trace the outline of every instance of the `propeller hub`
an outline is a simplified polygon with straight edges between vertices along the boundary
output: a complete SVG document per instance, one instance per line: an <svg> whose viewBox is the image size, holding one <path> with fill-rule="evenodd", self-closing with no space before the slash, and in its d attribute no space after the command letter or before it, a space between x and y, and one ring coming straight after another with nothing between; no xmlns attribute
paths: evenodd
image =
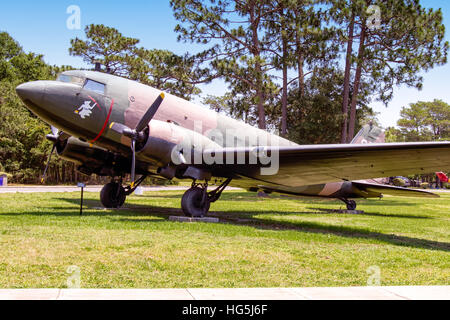
<svg viewBox="0 0 450 320"><path fill-rule="evenodd" d="M58 140L58 136L56 135L51 134L47 134L46 137L46 139L54 143L56 143Z"/></svg>
<svg viewBox="0 0 450 320"><path fill-rule="evenodd" d="M130 138L134 140L137 140L139 136L139 134L136 130L128 128L127 128L123 130L123 135Z"/></svg>

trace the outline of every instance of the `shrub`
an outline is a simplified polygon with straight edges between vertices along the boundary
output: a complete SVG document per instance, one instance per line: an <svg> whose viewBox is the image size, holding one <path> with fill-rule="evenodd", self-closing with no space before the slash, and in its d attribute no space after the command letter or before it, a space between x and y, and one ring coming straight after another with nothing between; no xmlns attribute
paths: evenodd
<svg viewBox="0 0 450 320"><path fill-rule="evenodd" d="M13 176L10 174L5 172L1 172L0 170L0 176L6 175L7 179L10 180L11 180Z"/></svg>
<svg viewBox="0 0 450 320"><path fill-rule="evenodd" d="M400 187L404 187L406 184L404 180L400 178L395 178L393 181L394 186Z"/></svg>
<svg viewBox="0 0 450 320"><path fill-rule="evenodd" d="M425 189L429 188L429 183L425 182L423 183L421 183L420 186L421 188Z"/></svg>

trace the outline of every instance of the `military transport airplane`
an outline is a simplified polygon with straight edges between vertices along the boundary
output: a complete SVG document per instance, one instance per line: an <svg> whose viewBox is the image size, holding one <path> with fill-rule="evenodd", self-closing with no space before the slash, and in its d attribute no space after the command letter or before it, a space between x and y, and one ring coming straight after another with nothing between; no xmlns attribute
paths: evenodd
<svg viewBox="0 0 450 320"><path fill-rule="evenodd" d="M430 193L383 185L376 181L354 180L381 177L427 173L450 169L450 142L428 143L378 143L379 133L372 127L365 127L350 145L299 145L280 137L151 87L107 73L75 70L64 72L54 81L37 81L18 85L16 91L29 110L54 127L47 138L54 142L54 149L62 157L77 164L77 170L87 175L94 174L111 177L111 182L104 186L100 195L101 203L108 208L116 208L122 206L125 200L147 176L153 175L168 179L192 179L192 186L182 197L181 206L184 213L189 216L203 216L208 212L211 202L217 201L228 184L252 191L274 192L295 195L336 198L346 202L348 209L356 209L356 202L350 199L377 197L387 194L419 196L436 196ZM127 173L131 173L131 183L124 187L123 180ZM208 186L211 182L219 186L208 192Z"/></svg>

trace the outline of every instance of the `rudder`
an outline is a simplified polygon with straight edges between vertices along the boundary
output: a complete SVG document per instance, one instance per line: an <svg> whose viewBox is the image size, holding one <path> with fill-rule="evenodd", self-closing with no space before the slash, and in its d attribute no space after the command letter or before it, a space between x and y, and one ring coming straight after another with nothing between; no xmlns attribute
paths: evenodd
<svg viewBox="0 0 450 320"><path fill-rule="evenodd" d="M385 141L385 133L383 129L375 126L372 124L367 124L363 126L363 127L356 135L351 142L351 144L363 144L380 143L384 143Z"/></svg>

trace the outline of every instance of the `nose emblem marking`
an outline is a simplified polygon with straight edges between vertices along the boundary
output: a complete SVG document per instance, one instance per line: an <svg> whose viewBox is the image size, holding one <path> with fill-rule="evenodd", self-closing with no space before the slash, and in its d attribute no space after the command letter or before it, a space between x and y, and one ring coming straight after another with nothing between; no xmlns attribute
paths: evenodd
<svg viewBox="0 0 450 320"><path fill-rule="evenodd" d="M83 105L82 105L73 112L77 114L83 119L90 116L92 114L92 110L96 105L101 111L101 108L99 104L97 103L95 99L94 99L90 96L88 96L92 101L95 104L93 105L92 106L90 101L85 101Z"/></svg>
<svg viewBox="0 0 450 320"><path fill-rule="evenodd" d="M92 113L91 109L92 110L96 105L96 104L93 105L92 106L90 101L85 101L84 104L79 107L75 112L77 114L83 119L90 116Z"/></svg>

